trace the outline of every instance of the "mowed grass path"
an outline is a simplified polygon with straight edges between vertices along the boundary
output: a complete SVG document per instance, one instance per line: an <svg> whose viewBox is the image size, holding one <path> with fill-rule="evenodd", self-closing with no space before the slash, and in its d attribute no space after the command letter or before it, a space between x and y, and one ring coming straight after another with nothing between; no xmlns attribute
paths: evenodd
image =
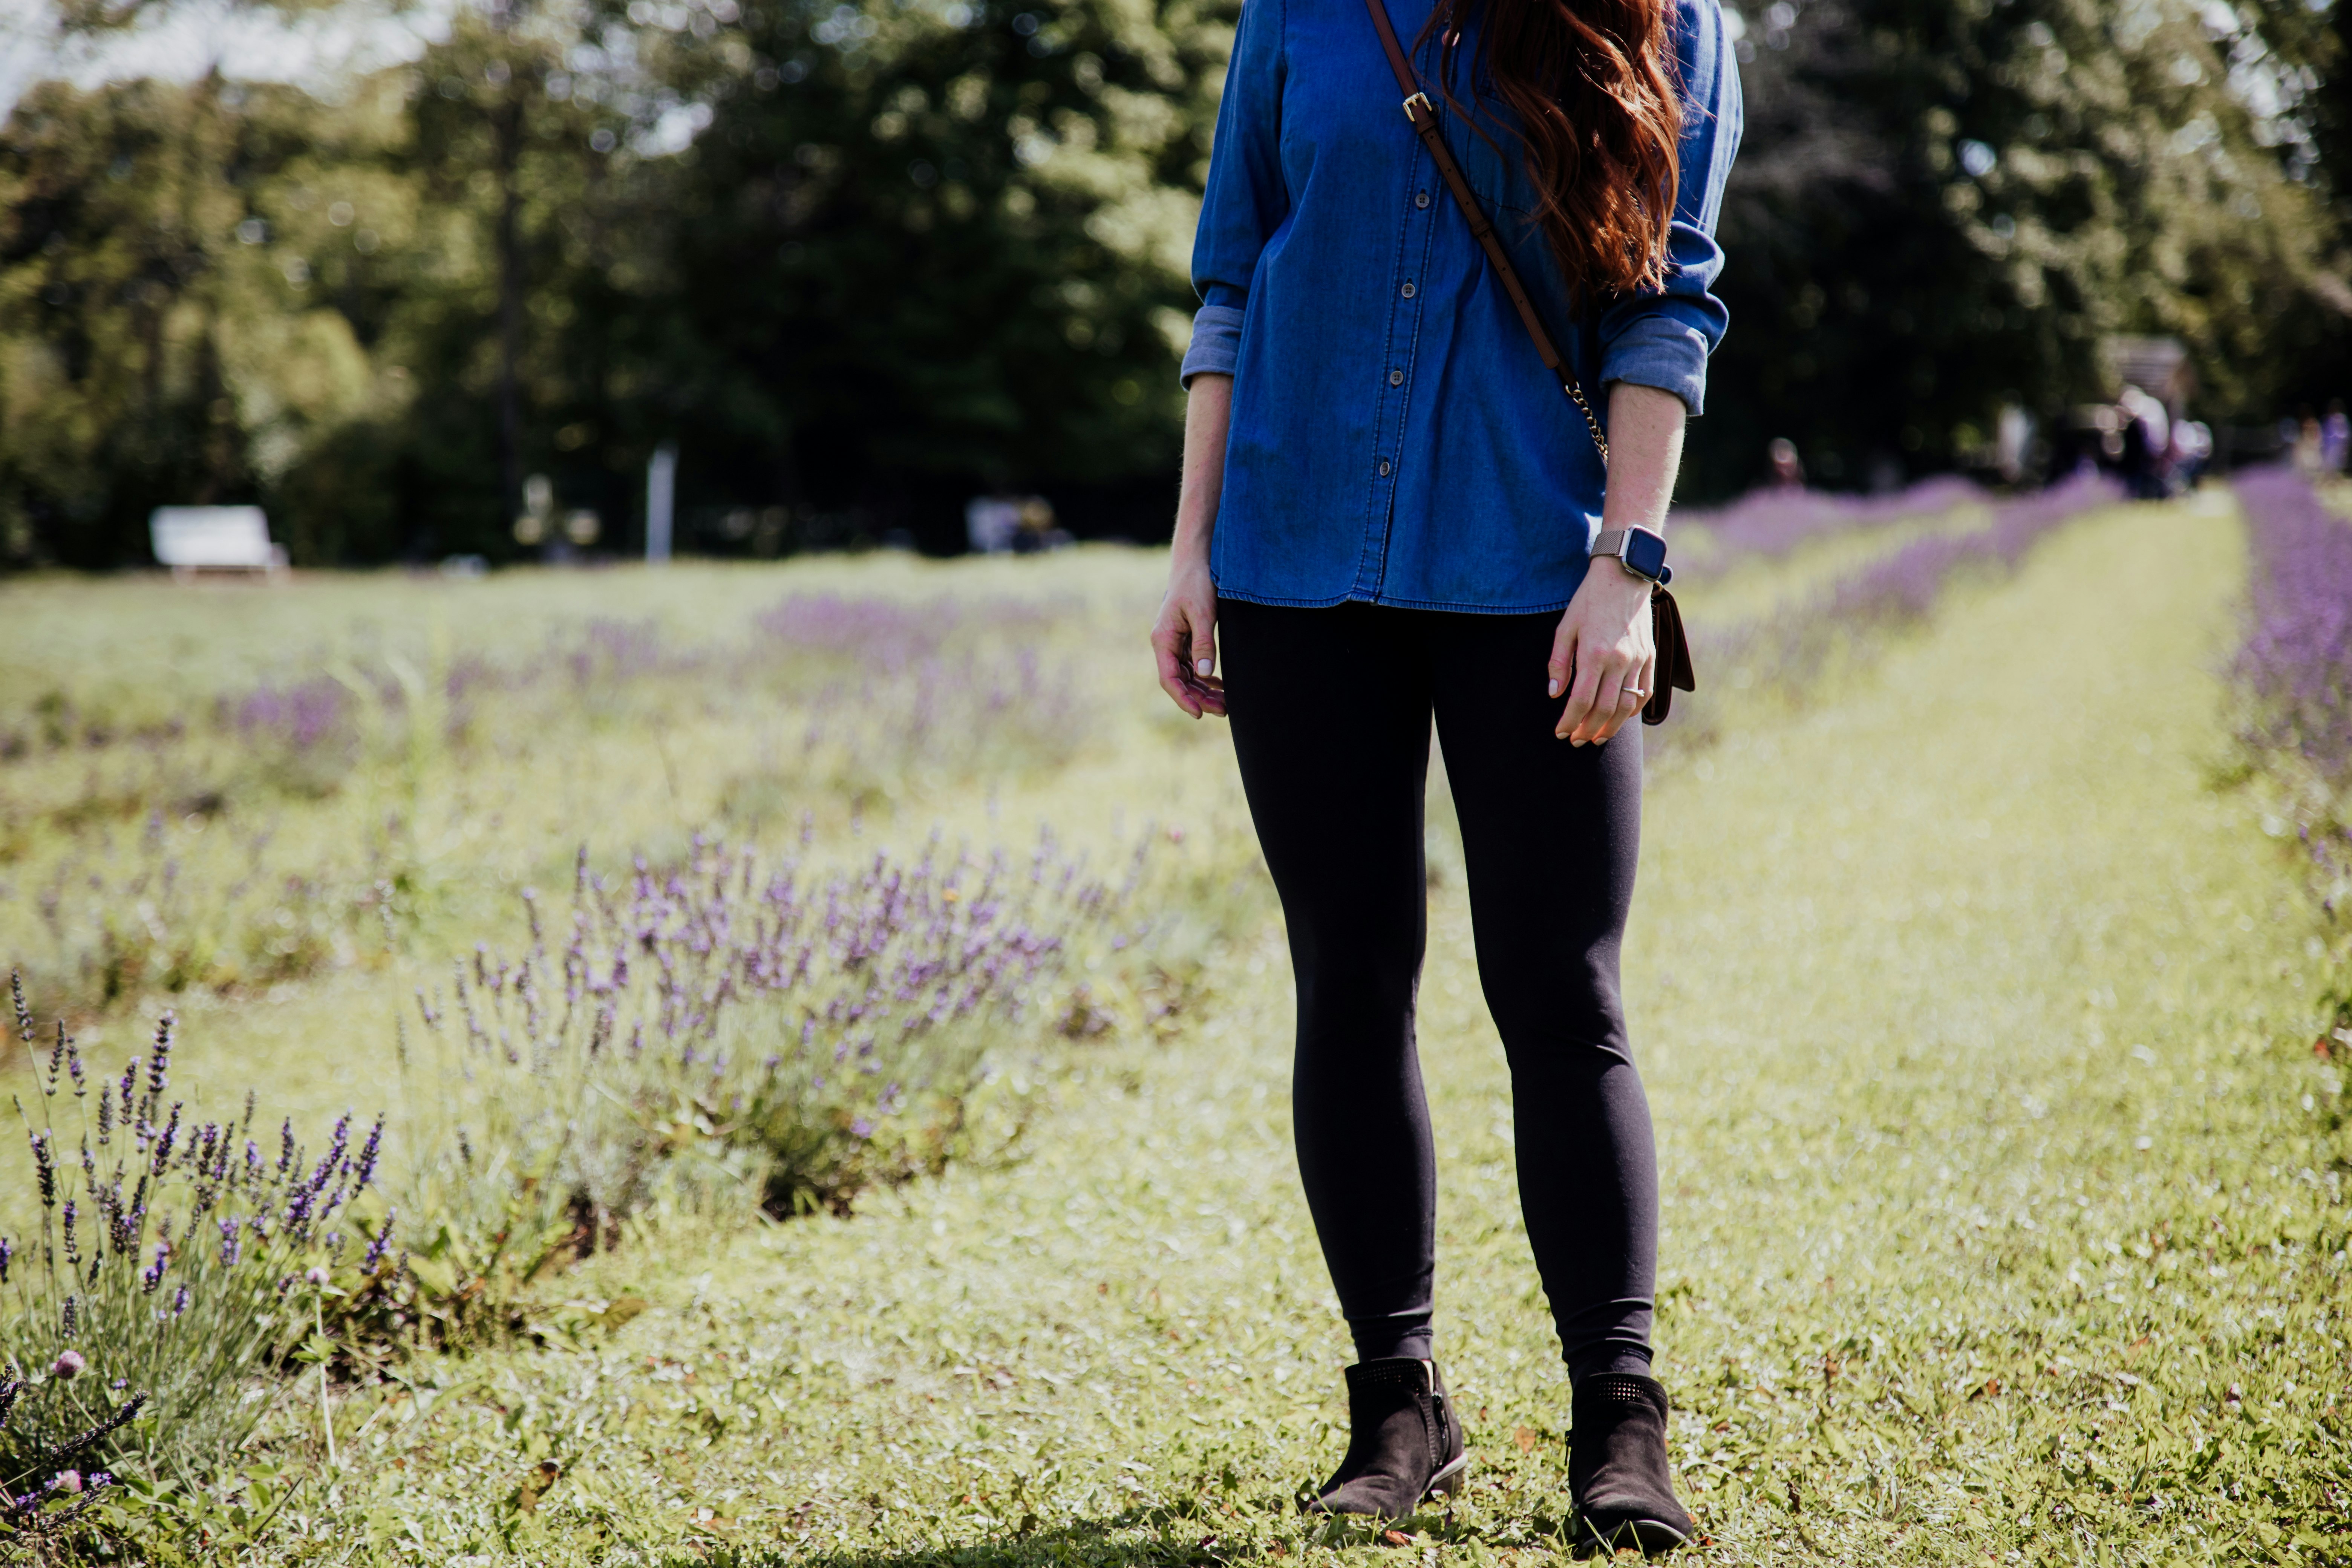
<svg viewBox="0 0 2352 1568"><path fill-rule="evenodd" d="M1654 784L1628 970L1636 1036L1660 1129L1665 1199L1659 1369L1677 1396L1676 1460L1708 1538L1697 1563L2344 1562L2347 1500L2345 1137L2335 1076L2307 1047L2321 952L2286 860L2246 794L2215 790L2242 541L2226 510L2119 510L2066 530L2007 585L1959 591L1931 626L1784 729L1742 731ZM1171 1043L1080 1050L1022 1159L872 1199L855 1218L662 1237L598 1265L581 1292L644 1291L655 1308L599 1349L420 1365L416 1394L347 1410L341 1478L289 1509L285 1545L382 1561L687 1562L721 1552L835 1565L1187 1563L1397 1551L1300 1521L1289 1500L1339 1455L1346 1346L1297 1184L1287 1130L1289 995L1277 930L1223 962L1211 1010ZM1567 1389L1517 1213L1507 1075L1477 993L1459 881L1435 887L1423 1036L1443 1165L1440 1343L1478 1451L1469 1495L1408 1525L1414 1555L1483 1563L1549 1555L1564 1514ZM1183 794L1204 819L1232 810L1229 752L1182 748Z"/></svg>

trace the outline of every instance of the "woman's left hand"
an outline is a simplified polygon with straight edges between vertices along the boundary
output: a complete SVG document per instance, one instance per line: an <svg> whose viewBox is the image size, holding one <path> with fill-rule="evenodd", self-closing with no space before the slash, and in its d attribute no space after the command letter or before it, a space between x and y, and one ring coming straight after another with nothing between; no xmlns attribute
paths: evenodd
<svg viewBox="0 0 2352 1568"><path fill-rule="evenodd" d="M1569 698L1554 731L1574 745L1603 743L1640 712L1652 689L1655 670L1654 636L1650 603L1653 584L1625 570L1612 557L1594 560L1558 626L1548 668L1549 696Z"/></svg>
<svg viewBox="0 0 2352 1568"><path fill-rule="evenodd" d="M1650 584L1611 557L1593 560L1557 628L1549 665L1549 696L1569 696L1554 731L1575 745L1604 742L1641 710L1654 689L1656 665ZM1670 391L1622 381L1608 384L1610 437L1602 529L1639 526L1662 535L1679 464L1686 415L1681 397Z"/></svg>

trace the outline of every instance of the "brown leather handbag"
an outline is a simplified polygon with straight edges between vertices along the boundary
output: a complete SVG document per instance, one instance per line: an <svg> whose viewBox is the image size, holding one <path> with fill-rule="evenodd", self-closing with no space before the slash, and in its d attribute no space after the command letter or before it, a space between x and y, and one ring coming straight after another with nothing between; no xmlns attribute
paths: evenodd
<svg viewBox="0 0 2352 1568"><path fill-rule="evenodd" d="M1558 377L1566 395L1576 405L1605 465L1610 458L1606 437L1573 372L1547 331L1499 238L1470 188L1444 136L1437 113L1399 42L1381 0L1364 0L1403 98L1403 110L1517 312L1545 366ZM1645 724L1661 724L1670 713L1672 690L1696 691L1695 674L1679 611L1670 593L1662 585L1654 585L1652 603L1656 660L1654 688L1642 712Z"/></svg>

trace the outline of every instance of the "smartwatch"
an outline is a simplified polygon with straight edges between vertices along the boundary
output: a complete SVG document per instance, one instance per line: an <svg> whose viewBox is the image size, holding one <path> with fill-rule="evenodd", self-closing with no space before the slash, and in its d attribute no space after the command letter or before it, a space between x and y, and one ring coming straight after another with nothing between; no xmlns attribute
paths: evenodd
<svg viewBox="0 0 2352 1568"><path fill-rule="evenodd" d="M1616 559L1626 571L1662 587L1671 582L1672 569L1665 564L1666 544L1663 537L1644 528L1601 531L1591 552L1592 558L1609 557Z"/></svg>

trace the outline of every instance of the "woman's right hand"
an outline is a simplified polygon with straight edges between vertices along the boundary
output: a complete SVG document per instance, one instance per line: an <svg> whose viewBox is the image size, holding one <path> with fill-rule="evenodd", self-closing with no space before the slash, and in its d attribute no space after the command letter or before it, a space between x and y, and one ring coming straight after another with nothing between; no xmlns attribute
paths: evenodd
<svg viewBox="0 0 2352 1568"><path fill-rule="evenodd" d="M1230 416L1233 377L1227 374L1202 372L1192 375L1189 387L1178 514L1171 551L1171 582L1150 637L1161 688L1190 717L1226 714L1223 683L1216 675L1216 592L1210 568L1211 544L1222 490L1223 458Z"/></svg>
<svg viewBox="0 0 2352 1568"><path fill-rule="evenodd" d="M1150 636L1161 688L1181 709L1196 720L1204 713L1224 716L1223 680L1216 675L1215 640L1216 594L1206 561L1178 561L1171 568L1170 585Z"/></svg>

